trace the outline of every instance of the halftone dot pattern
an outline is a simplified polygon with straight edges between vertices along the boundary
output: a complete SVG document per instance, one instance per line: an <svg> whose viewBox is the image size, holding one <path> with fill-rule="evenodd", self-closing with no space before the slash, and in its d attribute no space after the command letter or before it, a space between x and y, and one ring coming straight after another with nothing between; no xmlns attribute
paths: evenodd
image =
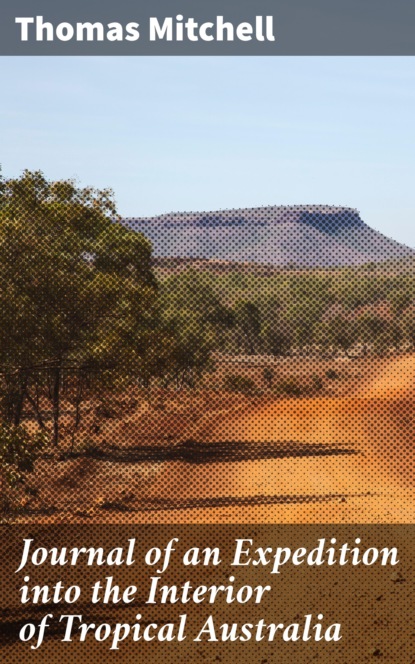
<svg viewBox="0 0 415 664"><path fill-rule="evenodd" d="M0 626L0 650L3 662L69 662L114 661L114 657L123 662L233 662L236 658L245 664L269 662L305 663L316 661L355 664L377 660L409 664L414 661L413 616L415 605L413 562L415 535L414 526L288 525L173 525L94 525L42 526L4 528L7 534L0 543L3 564L0 570L0 596L3 608ZM315 566L284 564L274 576L266 565L231 567L236 539L243 537L252 540L243 543L257 561L256 547L289 547L292 552L303 546L310 552L324 537L325 547L348 544L349 548L359 546L362 555L369 548L398 547L399 566ZM22 572L15 572L22 550L21 537L31 537L36 545L47 549L67 547L69 554L73 546L102 548L106 556L115 546L127 551L129 538L136 537L133 566L87 566L83 554L77 567L28 564ZM186 581L190 581L190 598L197 588L231 587L234 595L246 585L256 588L271 585L272 591L265 591L261 602L227 602L224 591L220 589L215 602L160 603L162 588L171 588L180 598ZM28 579L28 587L48 585L51 590L59 579L66 589L76 583L82 591L79 603L19 604L20 589ZM172 538L177 538L169 567L159 577L155 604L146 604L154 571L142 563L144 552L155 545L164 548ZM108 576L122 590L134 584L138 589L132 603L88 603L92 585L100 579L103 587ZM177 626L183 613L187 616L185 633L187 637L184 641L134 640L134 626L138 624L142 636L147 626L152 625L150 636L169 623ZM180 556L190 547L198 547L202 552L206 546L220 547L221 565L183 567ZM311 616L311 625L321 622L325 629L336 622L341 625L341 641L303 640L301 636L306 615ZM29 622L37 625L46 613L53 614L40 649L30 650L30 644L17 641L21 627ZM82 615L82 625L94 625L81 642L77 619L69 642L63 642L67 618L59 622L59 615ZM281 628L270 641L268 626L300 624L300 640L283 641ZM218 641L194 641L209 616L213 618ZM130 631L115 651L110 648L117 624L130 626ZM235 632L235 640L221 640L222 626ZM244 624L253 635L250 640L240 641ZM262 639L256 641L256 631L262 619Z"/></svg>
<svg viewBox="0 0 415 664"><path fill-rule="evenodd" d="M77 188L73 182L50 182L40 173L26 173L16 180L3 180L1 199L1 370L3 518L14 521L191 522L322 522L327 521L402 522L412 521L413 441L413 394L415 323L414 252L368 227L354 209L325 206L298 206L165 215L152 220L116 219L111 192Z"/></svg>
<svg viewBox="0 0 415 664"><path fill-rule="evenodd" d="M415 252L368 227L355 209L331 206L296 206L163 215L154 219L119 219L110 190L79 189L74 181L49 182L41 172L25 172L20 178L0 180L0 517L4 525L110 524L357 524L413 523L415 344ZM376 644L367 656L380 657Z"/></svg>

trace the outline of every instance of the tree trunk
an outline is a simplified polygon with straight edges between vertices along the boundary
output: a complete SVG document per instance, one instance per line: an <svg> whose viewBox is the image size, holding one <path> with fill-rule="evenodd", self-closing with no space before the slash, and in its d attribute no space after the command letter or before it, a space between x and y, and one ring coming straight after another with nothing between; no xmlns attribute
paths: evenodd
<svg viewBox="0 0 415 664"><path fill-rule="evenodd" d="M33 398L27 389L26 390L25 395L28 401L31 406L36 418L39 425L41 429L45 429L45 425L39 408L39 404L37 399Z"/></svg>
<svg viewBox="0 0 415 664"><path fill-rule="evenodd" d="M76 394L75 405L75 418L74 427L72 433L72 449L75 442L75 436L80 424L81 418L81 412L80 407L82 399L83 393L83 382L81 376L78 377L78 382Z"/></svg>
<svg viewBox="0 0 415 664"><path fill-rule="evenodd" d="M14 412L13 422L15 426L19 426L21 421L26 390L28 379L27 372L20 373L19 371L18 384Z"/></svg>
<svg viewBox="0 0 415 664"><path fill-rule="evenodd" d="M59 446L59 431L60 397L60 389L61 377L60 368L53 369L52 399L53 419L53 442L54 446Z"/></svg>

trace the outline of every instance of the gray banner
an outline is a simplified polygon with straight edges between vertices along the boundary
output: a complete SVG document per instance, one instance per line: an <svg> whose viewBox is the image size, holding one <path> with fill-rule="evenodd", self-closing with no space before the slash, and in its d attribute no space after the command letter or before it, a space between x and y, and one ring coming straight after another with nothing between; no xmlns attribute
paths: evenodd
<svg viewBox="0 0 415 664"><path fill-rule="evenodd" d="M68 2L53 0L15 0L2 3L0 10L0 55L249 55L415 55L415 3L411 0L254 0L202 0L155 0L144 2L140 0L72 0Z"/></svg>

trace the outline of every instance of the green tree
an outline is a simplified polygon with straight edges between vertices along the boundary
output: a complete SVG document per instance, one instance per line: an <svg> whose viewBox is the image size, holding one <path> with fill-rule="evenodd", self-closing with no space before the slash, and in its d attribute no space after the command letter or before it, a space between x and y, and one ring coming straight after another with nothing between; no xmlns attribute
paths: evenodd
<svg viewBox="0 0 415 664"><path fill-rule="evenodd" d="M335 317L328 322L328 334L332 345L342 350L347 357L351 348L357 342L357 333L355 321L346 319L340 315Z"/></svg>
<svg viewBox="0 0 415 664"><path fill-rule="evenodd" d="M235 306L234 310L235 316L235 320L240 339L241 345L248 354L253 355L257 352L259 345L261 329L261 318L258 306L252 302L248 301L239 301Z"/></svg>
<svg viewBox="0 0 415 664"><path fill-rule="evenodd" d="M196 317L188 312L182 312L171 324L173 342L166 367L165 377L168 382L172 382L179 388L186 385L192 388L205 372L213 368L212 353L215 347L215 336L213 330L206 326L201 326Z"/></svg>
<svg viewBox="0 0 415 664"><path fill-rule="evenodd" d="M28 403L35 411L39 423L45 423L40 404L44 397L51 401L53 416L53 441L58 444L62 388L68 380L77 385L87 377L90 386L96 385L98 378L112 379L145 371L150 337L154 329L157 294L156 282L151 269L151 245L142 235L127 229L115 220L116 212L111 190L79 189L73 181L49 182L42 173L25 171L20 178L3 180L0 193L0 362L3 379L2 403L5 420L17 426L21 420L24 405Z"/></svg>
<svg viewBox="0 0 415 664"><path fill-rule="evenodd" d="M160 307L162 327L170 340L170 352L160 367L160 376L165 384L173 383L178 387L185 385L194 386L204 373L212 367L212 352L223 344L223 332L233 325L232 311L222 305L216 294L209 277L194 270L188 270L184 274L176 275L165 280L161 289L162 294Z"/></svg>
<svg viewBox="0 0 415 664"><path fill-rule="evenodd" d="M294 336L293 331L287 322L281 318L277 318L275 321L269 320L264 324L262 335L266 352L275 356L282 356L286 355L290 352L293 342Z"/></svg>
<svg viewBox="0 0 415 664"><path fill-rule="evenodd" d="M378 342L384 343L384 337L387 327L387 322L379 316L370 312L366 312L357 319L356 324L356 328L358 332L358 336L361 342L376 347Z"/></svg>

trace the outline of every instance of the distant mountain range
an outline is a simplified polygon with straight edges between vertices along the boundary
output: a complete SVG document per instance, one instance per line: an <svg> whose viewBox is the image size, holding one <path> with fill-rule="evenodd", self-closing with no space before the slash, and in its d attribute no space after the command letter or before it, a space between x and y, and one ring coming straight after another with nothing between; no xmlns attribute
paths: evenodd
<svg viewBox="0 0 415 664"><path fill-rule="evenodd" d="M123 220L124 224L146 235L153 242L154 256L160 258L212 259L218 261L235 261L239 263L257 263L275 266L322 267L354 265L400 259L415 256L415 250L383 235L363 222L358 211L352 208L317 205L297 205L239 209L208 212L170 213L150 218L128 218Z"/></svg>

